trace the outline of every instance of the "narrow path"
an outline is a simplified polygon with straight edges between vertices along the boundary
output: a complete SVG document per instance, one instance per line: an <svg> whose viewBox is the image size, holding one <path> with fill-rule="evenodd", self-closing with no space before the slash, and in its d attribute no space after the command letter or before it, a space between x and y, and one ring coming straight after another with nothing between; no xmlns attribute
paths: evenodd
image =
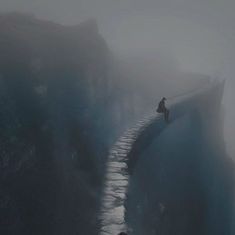
<svg viewBox="0 0 235 235"><path fill-rule="evenodd" d="M135 127L130 129L118 140L114 146L110 151L106 169L105 188L104 186L102 205L100 218L101 224L101 228L100 235L116 235L122 231L127 231L128 229L125 222L125 210L124 203L125 201L129 178L127 171L127 155L131 149L133 143L136 139L138 135L143 129L147 125L156 118L156 114L152 114L138 122Z"/></svg>

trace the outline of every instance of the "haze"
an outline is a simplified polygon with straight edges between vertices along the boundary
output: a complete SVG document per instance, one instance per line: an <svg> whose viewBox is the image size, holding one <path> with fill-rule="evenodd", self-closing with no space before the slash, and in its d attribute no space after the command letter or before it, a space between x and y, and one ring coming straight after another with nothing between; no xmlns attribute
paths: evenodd
<svg viewBox="0 0 235 235"><path fill-rule="evenodd" d="M32 13L40 18L52 20L64 24L77 24L89 18L93 18L97 19L102 34L108 42L111 49L121 55L129 55L139 53L147 55L151 53L165 55L172 58L182 70L192 72L197 72L210 75L213 77L225 78L227 82L226 94L225 98L226 116L225 128L226 132L226 140L230 154L234 156L235 150L234 144L235 130L233 121L235 117L234 107L233 102L234 98L233 91L235 86L234 75L235 71L234 67L235 57L235 30L234 26L235 18L234 12L235 6L235 2L231 0L157 0L65 0L40 0L36 1L26 0L1 0L0 5L1 12L18 11Z"/></svg>

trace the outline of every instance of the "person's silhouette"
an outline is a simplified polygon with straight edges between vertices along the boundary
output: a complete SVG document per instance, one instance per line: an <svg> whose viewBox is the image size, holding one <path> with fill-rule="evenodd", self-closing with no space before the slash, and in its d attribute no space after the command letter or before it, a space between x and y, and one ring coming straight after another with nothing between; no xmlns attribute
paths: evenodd
<svg viewBox="0 0 235 235"><path fill-rule="evenodd" d="M168 122L169 120L169 110L166 108L165 103L166 99L164 96L159 103L157 110L158 113L163 113L164 115L165 121Z"/></svg>

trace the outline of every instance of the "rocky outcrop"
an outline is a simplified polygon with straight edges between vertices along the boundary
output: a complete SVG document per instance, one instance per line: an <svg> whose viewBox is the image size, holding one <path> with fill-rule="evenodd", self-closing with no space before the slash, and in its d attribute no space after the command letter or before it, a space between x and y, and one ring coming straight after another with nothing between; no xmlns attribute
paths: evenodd
<svg viewBox="0 0 235 235"><path fill-rule="evenodd" d="M96 216L100 201L104 166L108 150L116 135L108 101L112 100L113 89L111 79L108 75L110 64L110 53L103 38L99 34L96 23L92 20L77 26L65 26L50 22L37 19L30 15L24 15L17 13L0 15L0 87L1 91L0 108L0 181L1 187L0 192L0 234L58 234L79 234L80 229L85 234L96 234L97 225Z"/></svg>

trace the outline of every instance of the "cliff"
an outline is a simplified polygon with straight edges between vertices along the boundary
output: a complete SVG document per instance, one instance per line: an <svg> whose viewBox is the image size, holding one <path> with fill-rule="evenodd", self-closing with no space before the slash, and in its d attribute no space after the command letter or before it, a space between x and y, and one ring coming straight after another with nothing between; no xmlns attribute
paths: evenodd
<svg viewBox="0 0 235 235"><path fill-rule="evenodd" d="M108 73L110 62L110 52L104 40L100 35L95 21L91 20L76 26L64 26L52 22L40 20L32 16L18 13L0 15L0 132L0 182L1 186L0 201L0 234L64 234L78 234L81 229L84 234L96 234L96 215L100 199L100 193L102 186L103 170L107 152L116 135L116 131L110 112L108 100L112 99L113 88Z"/></svg>
<svg viewBox="0 0 235 235"><path fill-rule="evenodd" d="M200 91L193 93L174 101L170 108L171 116L171 120L169 124L164 123L163 117L157 117L140 132L129 154L129 170L130 174L127 199L125 203L126 209L126 222L130 230L130 234L162 234L166 235L171 234L183 235L190 234L194 235L199 234L211 235L220 234L231 234L232 230L234 205L234 165L232 161L226 154L224 147L222 127L223 125L223 115L221 107L221 102L223 91L223 83L211 83Z"/></svg>

